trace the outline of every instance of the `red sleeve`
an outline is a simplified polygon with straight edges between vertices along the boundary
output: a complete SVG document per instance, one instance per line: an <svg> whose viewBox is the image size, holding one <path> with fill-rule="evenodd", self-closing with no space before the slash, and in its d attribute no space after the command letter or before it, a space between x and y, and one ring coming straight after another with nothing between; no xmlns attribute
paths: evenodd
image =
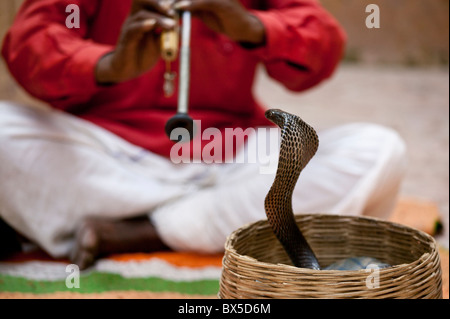
<svg viewBox="0 0 450 319"><path fill-rule="evenodd" d="M59 108L64 108L85 102L99 89L95 80L95 67L100 57L114 49L112 46L99 44L87 39L88 29L88 22L95 14L99 0L26 0L19 11L12 26L4 39L2 54L12 74L16 79L30 94ZM80 9L80 28L74 28L70 29L66 27L66 19L71 12L66 13L66 7L70 4L77 4Z"/></svg>
<svg viewBox="0 0 450 319"><path fill-rule="evenodd" d="M252 12L264 24L266 31L266 45L262 48L254 49L255 53L261 57L270 76L283 84L290 90L299 91L312 87L332 74L343 55L346 38L344 31L330 14L315 0L273 0L269 2L267 10L253 10Z"/></svg>

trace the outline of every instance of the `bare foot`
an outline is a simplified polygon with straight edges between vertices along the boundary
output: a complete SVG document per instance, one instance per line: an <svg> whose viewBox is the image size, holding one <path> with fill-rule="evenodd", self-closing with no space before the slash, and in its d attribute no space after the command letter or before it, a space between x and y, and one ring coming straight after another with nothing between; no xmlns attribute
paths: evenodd
<svg viewBox="0 0 450 319"><path fill-rule="evenodd" d="M160 239L149 219L146 217L123 220L115 220L92 218L86 219L79 228L76 234L75 246L70 257L71 262L78 265L81 269L85 269L92 265L98 257L115 253L149 252L169 249Z"/></svg>
<svg viewBox="0 0 450 319"><path fill-rule="evenodd" d="M21 244L19 238L19 236L16 231L0 218L0 259L4 259L17 252L21 252Z"/></svg>

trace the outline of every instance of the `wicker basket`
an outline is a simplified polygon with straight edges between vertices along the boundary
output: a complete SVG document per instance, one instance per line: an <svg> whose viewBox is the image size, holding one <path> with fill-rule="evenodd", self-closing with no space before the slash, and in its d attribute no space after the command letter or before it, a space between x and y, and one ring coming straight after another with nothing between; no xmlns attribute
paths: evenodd
<svg viewBox="0 0 450 319"><path fill-rule="evenodd" d="M313 214L315 215L296 215L296 221L316 254L322 267L326 267L332 263L345 258L359 256L373 257L393 266L375 271L368 269L353 271L325 270L313 270L294 267L273 233L266 219L240 228L231 234L226 243L222 274L220 285L219 298L376 298L442 298L442 278L440 260L435 240L425 233L402 225L370 218L361 217Z"/></svg>

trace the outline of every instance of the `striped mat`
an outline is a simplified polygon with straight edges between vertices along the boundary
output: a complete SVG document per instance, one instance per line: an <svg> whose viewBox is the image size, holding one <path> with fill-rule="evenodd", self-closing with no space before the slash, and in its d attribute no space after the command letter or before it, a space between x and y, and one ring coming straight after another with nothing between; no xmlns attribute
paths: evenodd
<svg viewBox="0 0 450 319"><path fill-rule="evenodd" d="M0 298L146 298L215 298L218 292L221 269L222 255L203 255L191 253L170 252L127 254L115 255L99 260L92 268L79 272L78 268L65 260L53 260L40 251L26 254L17 255L5 262L0 262Z"/></svg>

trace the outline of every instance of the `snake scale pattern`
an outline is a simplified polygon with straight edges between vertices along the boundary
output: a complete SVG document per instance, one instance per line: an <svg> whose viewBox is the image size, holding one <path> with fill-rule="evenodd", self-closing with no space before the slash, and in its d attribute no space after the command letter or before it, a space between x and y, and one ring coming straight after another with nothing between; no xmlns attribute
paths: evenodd
<svg viewBox="0 0 450 319"><path fill-rule="evenodd" d="M281 140L278 167L274 181L265 199L265 209L268 220L274 233L286 251L292 262L297 267L315 269L321 268L315 255L296 223L295 220L292 207L292 199L293 191L301 172L310 160L316 153L319 143L318 137L314 129L303 121L300 117L277 109L268 109L265 114L266 118L281 128Z"/></svg>

